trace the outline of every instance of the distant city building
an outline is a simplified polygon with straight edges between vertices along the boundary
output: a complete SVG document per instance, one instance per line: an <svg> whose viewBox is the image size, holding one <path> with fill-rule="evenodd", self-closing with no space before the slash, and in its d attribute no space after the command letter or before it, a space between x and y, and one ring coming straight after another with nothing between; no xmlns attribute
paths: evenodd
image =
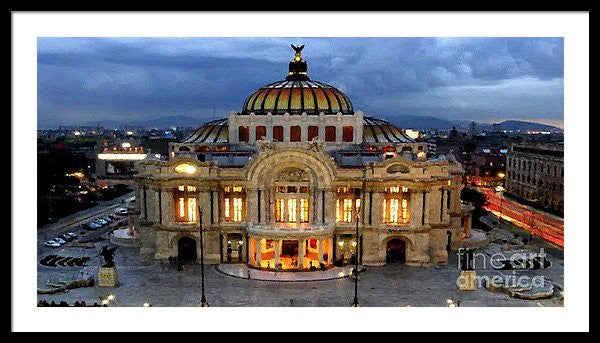
<svg viewBox="0 0 600 343"><path fill-rule="evenodd" d="M102 187L113 185L117 183L123 183L133 185L133 175L136 173L135 168L135 162L146 158L147 154L142 146L137 146L135 141L121 141L114 145L102 147L101 152L97 154L96 163L96 170L97 184Z"/></svg>
<svg viewBox="0 0 600 343"><path fill-rule="evenodd" d="M564 148L563 144L529 142L509 145L506 187L507 192L522 198L558 212L563 213L564 189Z"/></svg>

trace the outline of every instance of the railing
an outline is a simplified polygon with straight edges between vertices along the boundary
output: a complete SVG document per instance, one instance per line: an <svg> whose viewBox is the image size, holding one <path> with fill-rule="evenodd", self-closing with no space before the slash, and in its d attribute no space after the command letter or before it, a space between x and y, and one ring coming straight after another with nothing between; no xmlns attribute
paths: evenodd
<svg viewBox="0 0 600 343"><path fill-rule="evenodd" d="M286 226L279 224L260 224L248 223L247 229L248 233L252 235L274 237L301 236L308 236L312 237L317 236L323 236L333 234L335 228L335 224L323 224L319 225L303 224L295 226Z"/></svg>

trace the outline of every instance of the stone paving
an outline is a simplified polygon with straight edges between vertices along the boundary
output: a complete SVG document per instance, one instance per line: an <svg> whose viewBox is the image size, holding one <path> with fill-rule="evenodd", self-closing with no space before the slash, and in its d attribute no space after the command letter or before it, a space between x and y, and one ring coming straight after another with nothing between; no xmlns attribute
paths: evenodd
<svg viewBox="0 0 600 343"><path fill-rule="evenodd" d="M563 306L562 300L556 298L543 300L524 300L512 298L505 294L480 288L474 291L458 291L456 280L459 274L456 256L452 255L448 266L440 266L425 268L394 264L381 267L367 267L359 279L359 302L361 306L426 306L431 307L446 306L446 299L460 300L460 306ZM78 300L85 300L89 305L111 294L117 297L110 306L141 306L145 302L149 302L154 306L197 306L200 302L200 265L186 265L185 271L177 271L174 266L153 261L144 261L139 258L137 248L121 247L116 251L115 260L118 267L120 286L113 288L93 287L73 289L66 293L46 295L38 295L38 299L58 302L64 300L71 304ZM206 298L211 306L349 306L354 296L353 278L344 278L332 280L307 282L276 282L242 279L225 275L217 270L215 265L205 267ZM47 288L46 282L59 276L64 279L84 273L96 274L101 258L90 259L90 265L82 269L71 267L51 268L38 265L38 288ZM546 275L562 288L562 260L550 257L553 264L550 269L521 272L539 275ZM62 249L61 255L94 257L105 242L97 242L95 249L72 248ZM489 249L500 249L491 243ZM484 273L493 271L480 270Z"/></svg>

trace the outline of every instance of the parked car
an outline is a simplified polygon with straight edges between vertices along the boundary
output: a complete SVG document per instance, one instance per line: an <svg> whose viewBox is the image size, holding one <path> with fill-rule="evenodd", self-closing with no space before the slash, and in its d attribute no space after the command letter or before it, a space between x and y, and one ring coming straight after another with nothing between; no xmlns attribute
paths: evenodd
<svg viewBox="0 0 600 343"><path fill-rule="evenodd" d="M46 244L43 244L47 247L50 247L55 248L59 247L63 244L61 244L53 240L50 240L44 243Z"/></svg>
<svg viewBox="0 0 600 343"><path fill-rule="evenodd" d="M92 221L84 224L84 228L88 229L89 230L95 230L101 227L101 225Z"/></svg>
<svg viewBox="0 0 600 343"><path fill-rule="evenodd" d="M117 214L109 214L111 215L107 216L113 220L117 220L121 218L122 217L115 215Z"/></svg>
<svg viewBox="0 0 600 343"><path fill-rule="evenodd" d="M64 233L60 235L59 234L59 238L63 239L64 241L69 242L73 240L74 238L71 236Z"/></svg>
<svg viewBox="0 0 600 343"><path fill-rule="evenodd" d="M111 223L113 220L108 216L104 216L100 218L106 221L109 223Z"/></svg>
<svg viewBox="0 0 600 343"><path fill-rule="evenodd" d="M64 239L57 237L53 238L49 241L54 241L62 245L63 244L67 243L66 242Z"/></svg>
<svg viewBox="0 0 600 343"><path fill-rule="evenodd" d="M118 208L115 212L115 214L122 215L127 215L128 213L127 209L122 207L120 208Z"/></svg>
<svg viewBox="0 0 600 343"><path fill-rule="evenodd" d="M126 220L123 220L119 221L117 225L120 227L124 227L129 225L129 221L125 219Z"/></svg>
<svg viewBox="0 0 600 343"><path fill-rule="evenodd" d="M101 226L103 226L107 224L108 224L108 222L100 218L98 218L93 221L93 222Z"/></svg>
<svg viewBox="0 0 600 343"><path fill-rule="evenodd" d="M71 236L73 240L74 239L78 238L78 235L76 233L72 232L68 232L64 234Z"/></svg>

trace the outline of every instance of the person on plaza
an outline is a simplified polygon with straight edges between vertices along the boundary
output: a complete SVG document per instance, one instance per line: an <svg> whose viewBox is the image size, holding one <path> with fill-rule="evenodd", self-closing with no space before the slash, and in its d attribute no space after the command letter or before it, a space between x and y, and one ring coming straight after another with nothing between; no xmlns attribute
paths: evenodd
<svg viewBox="0 0 600 343"><path fill-rule="evenodd" d="M56 306L56 304L54 300L52 302L51 300L50 306L54 306L52 307Z"/></svg>
<svg viewBox="0 0 600 343"><path fill-rule="evenodd" d="M79 307L80 305L79 301L76 301L74 304L75 307Z"/></svg>
<svg viewBox="0 0 600 343"><path fill-rule="evenodd" d="M87 305L85 301L81 301L80 305L84 307L88 306Z"/></svg>

